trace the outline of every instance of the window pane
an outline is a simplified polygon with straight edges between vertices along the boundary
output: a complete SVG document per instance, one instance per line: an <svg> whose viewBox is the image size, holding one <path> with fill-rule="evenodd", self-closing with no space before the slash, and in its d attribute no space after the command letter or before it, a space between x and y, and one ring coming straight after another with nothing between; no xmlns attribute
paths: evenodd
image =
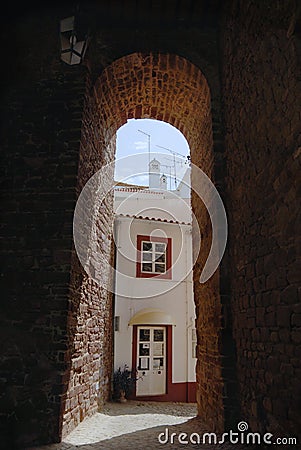
<svg viewBox="0 0 301 450"><path fill-rule="evenodd" d="M155 272L158 273L164 273L165 271L165 264L155 264Z"/></svg>
<svg viewBox="0 0 301 450"><path fill-rule="evenodd" d="M154 358L153 361L153 369L160 369L160 358Z"/></svg>
<svg viewBox="0 0 301 450"><path fill-rule="evenodd" d="M144 347L147 345L149 346L150 344L146 344L140 343L139 346L139 356L149 356L150 354L150 348L148 347Z"/></svg>
<svg viewBox="0 0 301 450"><path fill-rule="evenodd" d="M156 262L160 262L165 263L165 254L157 254L156 252L155 256L155 260Z"/></svg>
<svg viewBox="0 0 301 450"><path fill-rule="evenodd" d="M165 250L166 244L164 243L157 243L156 242L155 247L156 252L165 252Z"/></svg>
<svg viewBox="0 0 301 450"><path fill-rule="evenodd" d="M164 339L164 330L159 329L155 329L154 332L154 341L161 341L161 343Z"/></svg>
<svg viewBox="0 0 301 450"><path fill-rule="evenodd" d="M164 367L164 358L159 358L155 357L157 358L153 358L153 369L163 369Z"/></svg>
<svg viewBox="0 0 301 450"><path fill-rule="evenodd" d="M143 263L142 266L142 271L147 272L152 272L152 263Z"/></svg>
<svg viewBox="0 0 301 450"><path fill-rule="evenodd" d="M194 345L193 343L192 348L192 358L196 358L197 356L197 345Z"/></svg>
<svg viewBox="0 0 301 450"><path fill-rule="evenodd" d="M151 251L152 249L152 243L150 242L143 242L143 245L142 250L145 251Z"/></svg>
<svg viewBox="0 0 301 450"><path fill-rule="evenodd" d="M139 338L140 341L150 341L150 329L140 329Z"/></svg>
<svg viewBox="0 0 301 450"><path fill-rule="evenodd" d="M163 343L158 342L153 344L153 355L156 356L163 356L164 354L164 343Z"/></svg>
<svg viewBox="0 0 301 450"><path fill-rule="evenodd" d="M148 253L143 253L143 261L152 261L152 253L150 252Z"/></svg>
<svg viewBox="0 0 301 450"><path fill-rule="evenodd" d="M147 357L140 357L139 360L138 370L149 370L149 358Z"/></svg>

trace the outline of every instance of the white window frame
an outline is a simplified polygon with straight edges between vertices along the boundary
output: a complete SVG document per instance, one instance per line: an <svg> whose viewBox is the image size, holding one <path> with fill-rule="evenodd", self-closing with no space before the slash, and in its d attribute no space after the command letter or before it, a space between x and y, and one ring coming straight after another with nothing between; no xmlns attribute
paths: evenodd
<svg viewBox="0 0 301 450"><path fill-rule="evenodd" d="M159 242L143 241L142 239L141 244L141 253L142 257L141 264L141 273L158 274L165 274L166 272L167 260L167 244L163 242ZM152 264L152 271L147 271L143 270L143 264L144 264L147 263ZM160 251L156 251L156 245L164 245L164 252ZM159 256L155 256L157 255L161 256L164 255L164 262L159 262L155 259ZM151 245L151 249L150 251L146 250L143 250L143 248L144 244ZM164 271L157 271L156 269L156 265L164 266ZM151 260L144 260L144 254L147 254L151 255Z"/></svg>

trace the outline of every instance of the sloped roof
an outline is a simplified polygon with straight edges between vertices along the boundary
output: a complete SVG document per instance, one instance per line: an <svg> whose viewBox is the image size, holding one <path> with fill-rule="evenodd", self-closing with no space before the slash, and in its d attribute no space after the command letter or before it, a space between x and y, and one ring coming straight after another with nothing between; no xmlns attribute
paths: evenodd
<svg viewBox="0 0 301 450"><path fill-rule="evenodd" d="M182 222L173 220L157 218L153 217L144 216L138 215L140 216L135 215L125 214L116 214L115 216L116 218L120 217L136 219L143 220L149 220L164 223L176 224L185 225L191 225L191 223L189 222Z"/></svg>
<svg viewBox="0 0 301 450"><path fill-rule="evenodd" d="M131 188L142 189L146 189L149 187L147 186L139 185L135 185L119 181L115 181L115 187L117 186Z"/></svg>

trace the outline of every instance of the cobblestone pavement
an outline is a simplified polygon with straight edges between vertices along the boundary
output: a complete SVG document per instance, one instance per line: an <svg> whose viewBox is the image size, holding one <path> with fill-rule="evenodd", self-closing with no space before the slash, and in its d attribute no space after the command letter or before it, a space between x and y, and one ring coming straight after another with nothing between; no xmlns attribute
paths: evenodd
<svg viewBox="0 0 301 450"><path fill-rule="evenodd" d="M195 417L197 412L196 404L128 401L127 403L108 403L102 412L84 420L81 424L66 437L62 443L37 447L26 450L72 450L76 449L87 450L118 449L122 450L133 449L139 450L168 449L232 449L240 450L244 448L237 445L233 446L225 444L219 446L212 443L211 445L181 444L178 439L180 433L187 433L189 437L181 436L185 440L189 439L190 433L197 433L202 439L202 433L210 431L205 428L200 419ZM161 437L162 443L158 440L159 433L164 433ZM168 430L168 442L164 443L167 435L166 430ZM173 442L171 437L172 433L176 433Z"/></svg>

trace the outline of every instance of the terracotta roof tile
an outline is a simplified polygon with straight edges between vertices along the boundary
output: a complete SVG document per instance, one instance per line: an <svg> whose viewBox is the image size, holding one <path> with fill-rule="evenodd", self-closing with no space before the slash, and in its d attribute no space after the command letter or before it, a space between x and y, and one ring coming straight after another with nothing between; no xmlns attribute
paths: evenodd
<svg viewBox="0 0 301 450"><path fill-rule="evenodd" d="M189 222L183 222L172 220L158 218L145 216L138 215L140 216L135 215L125 214L116 214L116 217L123 217L135 219L146 220L150 220L165 223L177 224L184 225L191 225L191 223Z"/></svg>

